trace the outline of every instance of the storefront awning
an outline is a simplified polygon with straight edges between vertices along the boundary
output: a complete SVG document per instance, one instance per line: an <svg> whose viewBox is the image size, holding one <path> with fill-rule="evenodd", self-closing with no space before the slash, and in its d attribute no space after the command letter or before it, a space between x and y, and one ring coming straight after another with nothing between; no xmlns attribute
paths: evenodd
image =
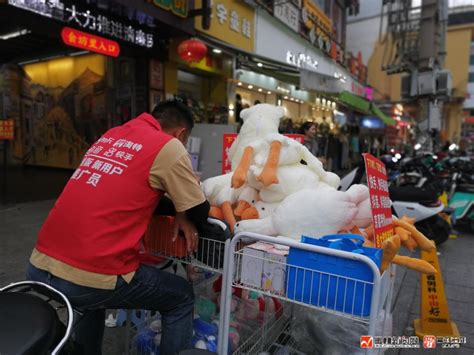
<svg viewBox="0 0 474 355"><path fill-rule="evenodd" d="M372 106L372 111L377 117L383 121L385 125L390 126L395 125L398 123L396 121L387 115L383 112L374 104Z"/></svg>
<svg viewBox="0 0 474 355"><path fill-rule="evenodd" d="M386 125L395 125L396 121L391 118L381 111L376 105L361 97L345 91L338 95L338 101L343 104L348 106L363 114L368 115L376 116Z"/></svg>

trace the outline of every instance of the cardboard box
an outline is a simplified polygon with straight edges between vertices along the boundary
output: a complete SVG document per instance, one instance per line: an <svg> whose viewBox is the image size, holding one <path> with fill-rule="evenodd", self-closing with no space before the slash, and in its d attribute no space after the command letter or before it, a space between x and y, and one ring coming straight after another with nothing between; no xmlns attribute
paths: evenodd
<svg viewBox="0 0 474 355"><path fill-rule="evenodd" d="M258 242L245 247L243 251L241 266L241 282L246 285L261 288L262 284L263 267L264 265L265 251L271 247L269 244Z"/></svg>
<svg viewBox="0 0 474 355"><path fill-rule="evenodd" d="M241 282L246 285L255 287L270 291L274 293L282 295L285 293L286 271L286 265L288 250L282 250L276 249L274 245L269 243L257 242L244 248L243 253L241 271Z"/></svg>
<svg viewBox="0 0 474 355"><path fill-rule="evenodd" d="M262 288L276 294L283 295L285 294L286 287L285 282L286 282L286 278L287 260L288 250L280 250L273 247L273 248L266 251L263 267L262 284Z"/></svg>

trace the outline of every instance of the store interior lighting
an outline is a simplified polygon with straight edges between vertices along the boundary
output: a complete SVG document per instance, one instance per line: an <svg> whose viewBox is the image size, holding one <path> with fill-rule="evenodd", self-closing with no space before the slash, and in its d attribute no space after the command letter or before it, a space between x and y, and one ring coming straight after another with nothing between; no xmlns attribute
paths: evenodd
<svg viewBox="0 0 474 355"><path fill-rule="evenodd" d="M238 84L238 86L242 86L242 82L238 82L237 86Z"/></svg>
<svg viewBox="0 0 474 355"><path fill-rule="evenodd" d="M215 48L211 51L214 51L212 52L218 54L222 53L222 50L218 49L219 48Z"/></svg>
<svg viewBox="0 0 474 355"><path fill-rule="evenodd" d="M262 92L263 91L260 87L258 90L258 92Z"/></svg>
<svg viewBox="0 0 474 355"><path fill-rule="evenodd" d="M252 89L253 87L253 85L248 85L248 89Z"/></svg>
<svg viewBox="0 0 474 355"><path fill-rule="evenodd" d="M259 67L263 67L263 64L259 62L260 63L257 63L258 68Z"/></svg>
<svg viewBox="0 0 474 355"><path fill-rule="evenodd" d="M284 99L288 99L288 96L284 96Z"/></svg>
<svg viewBox="0 0 474 355"><path fill-rule="evenodd" d="M266 93L270 95L271 93L271 91L269 91Z"/></svg>
<svg viewBox="0 0 474 355"><path fill-rule="evenodd" d="M0 39L5 40L25 35L30 33L32 32L26 29L22 29L22 30L11 32L4 34L0 35Z"/></svg>

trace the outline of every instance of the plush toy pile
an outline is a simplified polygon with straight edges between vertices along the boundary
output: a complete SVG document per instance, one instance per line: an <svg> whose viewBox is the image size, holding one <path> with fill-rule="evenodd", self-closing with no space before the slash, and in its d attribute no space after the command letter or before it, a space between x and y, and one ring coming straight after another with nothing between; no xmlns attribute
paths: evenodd
<svg viewBox="0 0 474 355"><path fill-rule="evenodd" d="M253 232L278 237L290 238L300 241L302 234L315 237L349 231L369 237L371 232L371 215L369 191L365 185L354 185L347 191L337 191L341 179L335 174L325 171L321 162L303 145L278 133L279 121L285 115L282 107L265 104L260 104L241 111L241 117L244 121L240 132L229 151L229 158L232 164L232 172L203 181L203 190L212 206L210 216L226 220L234 232ZM422 272L435 273L436 271L431 265L418 259L396 256L401 244L412 250L416 245L425 250L433 248L432 243L414 228L412 221L403 219L395 222L397 234L384 244L384 261L382 269L392 262L410 267Z"/></svg>

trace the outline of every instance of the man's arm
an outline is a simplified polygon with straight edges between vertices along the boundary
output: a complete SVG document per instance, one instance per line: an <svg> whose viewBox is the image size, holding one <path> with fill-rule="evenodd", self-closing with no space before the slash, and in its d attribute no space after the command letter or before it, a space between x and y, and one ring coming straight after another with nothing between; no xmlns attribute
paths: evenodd
<svg viewBox="0 0 474 355"><path fill-rule="evenodd" d="M209 210L209 203L207 202L193 171L190 158L183 145L178 140L174 139L168 142L162 149L157 156L150 170L150 176L149 180L152 187L166 192L171 199L176 210L175 227L175 236L177 236L178 230L182 230L186 238L189 252L197 249L197 232L194 224L203 223L206 221Z"/></svg>
<svg viewBox="0 0 474 355"><path fill-rule="evenodd" d="M186 215L187 219L196 225L199 225L206 222L209 214L210 206L209 202L207 200L202 203L196 206L191 208L186 211Z"/></svg>

